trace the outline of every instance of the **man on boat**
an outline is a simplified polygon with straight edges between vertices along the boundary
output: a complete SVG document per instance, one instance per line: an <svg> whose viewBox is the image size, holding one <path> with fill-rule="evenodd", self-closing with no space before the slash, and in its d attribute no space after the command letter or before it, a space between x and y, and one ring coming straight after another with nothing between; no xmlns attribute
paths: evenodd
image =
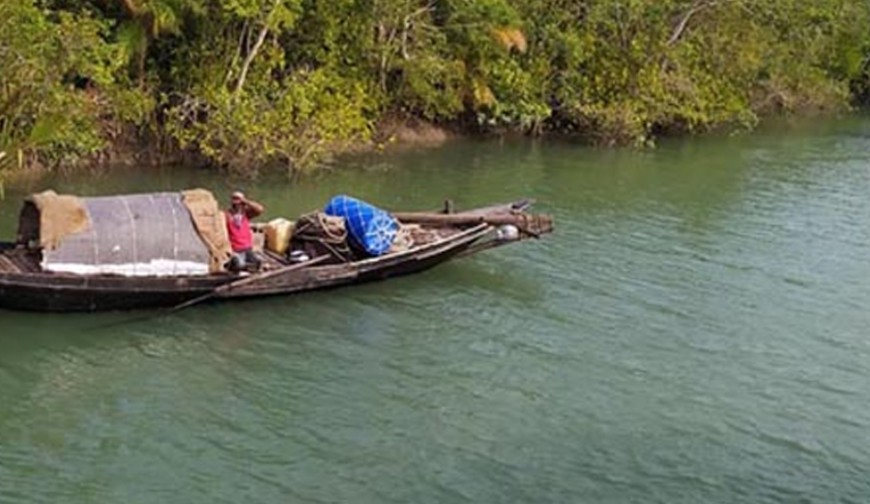
<svg viewBox="0 0 870 504"><path fill-rule="evenodd" d="M233 256L230 260L227 267L232 271L238 271L250 269L259 270L262 262L253 251L253 234L249 220L262 214L265 209L263 205L255 201L247 199L242 191L236 191L231 194L231 207L225 212L226 216L227 229Z"/></svg>

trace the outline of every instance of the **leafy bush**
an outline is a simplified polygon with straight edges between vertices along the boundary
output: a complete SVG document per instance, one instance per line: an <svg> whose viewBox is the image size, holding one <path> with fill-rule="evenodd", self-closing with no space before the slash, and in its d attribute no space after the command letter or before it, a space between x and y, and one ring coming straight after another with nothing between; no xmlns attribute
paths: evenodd
<svg viewBox="0 0 870 504"><path fill-rule="evenodd" d="M19 160L71 164L120 143L123 131L139 131L142 141L165 140L209 158L214 164L248 172L275 160L293 172L309 169L332 153L367 142L383 117L406 117L486 131L560 132L580 135L602 145L651 145L659 135L696 133L723 127L752 128L763 115L841 110L853 102L870 102L870 10L859 0L580 0L339 0L324 2L305 0L4 0L0 5L0 141L7 169Z"/></svg>

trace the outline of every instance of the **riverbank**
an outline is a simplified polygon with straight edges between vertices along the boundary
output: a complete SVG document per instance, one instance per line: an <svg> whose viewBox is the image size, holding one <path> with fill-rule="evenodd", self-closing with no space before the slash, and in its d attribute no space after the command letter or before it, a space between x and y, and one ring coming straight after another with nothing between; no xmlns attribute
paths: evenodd
<svg viewBox="0 0 870 504"><path fill-rule="evenodd" d="M243 169L220 166L202 154L157 142L132 141L128 139L90 158L73 163L52 167L40 162L25 162L21 169L13 168L0 173L0 181L8 185L23 187L36 187L45 179L59 174L76 177L90 174L99 177L116 170L127 173L140 169L144 174L169 166L179 166L222 174L239 183L249 183L264 175L273 176L285 167L274 164ZM603 146L597 143L594 138L563 132L546 131L535 135L516 131L486 132L463 130L458 127L445 127L417 119L401 121L393 119L379 123L378 130L369 141L352 144L334 152L325 153L322 159L324 166L334 167L338 160L349 161L350 165L359 165L353 159L365 159L371 162L372 158L410 152L431 150L435 152L453 142L496 140L518 142L533 138L546 141L551 145L584 145L605 151L615 148L614 144ZM820 124L831 125L841 119L858 120L867 116L867 110L813 110L803 114L773 114L750 127L713 129L703 133L670 134L656 139L669 142L725 135L751 136L790 130L800 135L807 131L817 131ZM633 149L655 150L658 142L648 141L641 145L633 143Z"/></svg>
<svg viewBox="0 0 870 504"><path fill-rule="evenodd" d="M20 150L28 166L83 167L112 162L187 161L253 176L265 166L294 175L314 170L335 154L414 143L439 143L447 130L465 135L566 135L602 146L650 146L660 138L722 129L747 130L769 115L838 110L867 102L870 92L870 14L862 3L848 0L772 0L763 4L706 0L650 0L582 3L548 0L405 2L374 1L363 8L355 2L323 5L310 1L262 2L127 0L123 2L6 0L0 4L0 48L0 110L0 150L10 153L1 169L10 170L9 160ZM395 136L386 132L384 124L402 124ZM430 125L423 129L402 130L407 122Z"/></svg>

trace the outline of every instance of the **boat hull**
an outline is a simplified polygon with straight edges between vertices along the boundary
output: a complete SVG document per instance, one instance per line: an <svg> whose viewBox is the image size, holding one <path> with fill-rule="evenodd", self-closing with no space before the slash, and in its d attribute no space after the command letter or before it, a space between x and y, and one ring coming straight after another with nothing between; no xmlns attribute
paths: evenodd
<svg viewBox="0 0 870 504"><path fill-rule="evenodd" d="M227 279L213 278L195 280L188 278L156 278L138 281L122 278L95 277L89 278L62 278L58 275L12 275L0 275L0 308L31 311L58 312L118 310L171 306L207 292L227 281Z"/></svg>
<svg viewBox="0 0 870 504"><path fill-rule="evenodd" d="M44 312L80 312L170 307L212 292L218 287L227 286L240 278L229 274L181 277L150 277L134 278L115 276L86 276L45 273L0 273L0 308ZM282 295L370 282L419 272L433 267L469 250L490 234L491 227L481 226L461 233L449 239L402 253L348 263L304 268L260 282L255 282L223 291L213 299L232 299Z"/></svg>

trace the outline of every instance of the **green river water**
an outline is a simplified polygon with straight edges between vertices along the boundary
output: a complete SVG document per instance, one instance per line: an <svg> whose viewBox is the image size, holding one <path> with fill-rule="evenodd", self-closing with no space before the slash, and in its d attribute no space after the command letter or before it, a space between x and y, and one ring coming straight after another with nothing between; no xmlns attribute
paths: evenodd
<svg viewBox="0 0 870 504"><path fill-rule="evenodd" d="M282 178L229 182L210 172L184 169L93 172L13 184L0 206L0 232L13 234L21 196L45 188L90 195L206 186L223 197L238 186L269 206L269 217L296 214L321 206L331 194L346 192L393 209L436 208L449 196L460 208L530 196L557 219L556 234L450 263L422 274L381 283L298 296L204 306L142 320L143 312L88 315L51 315L0 311L0 503L867 503L870 496L870 119L852 118L806 125L781 125L746 136L668 141L651 151L599 150L556 142L455 141L442 148L358 158L329 173L290 184Z"/></svg>

